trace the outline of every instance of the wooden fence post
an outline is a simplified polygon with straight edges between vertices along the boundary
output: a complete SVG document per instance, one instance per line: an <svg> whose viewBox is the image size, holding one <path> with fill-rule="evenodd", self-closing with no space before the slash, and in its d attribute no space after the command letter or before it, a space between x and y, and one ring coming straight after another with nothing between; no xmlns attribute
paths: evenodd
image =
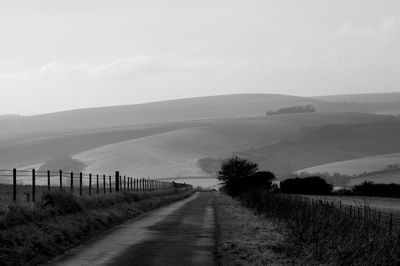
<svg viewBox="0 0 400 266"><path fill-rule="evenodd" d="M124 174L124 186L123 190L126 191L126 177Z"/></svg>
<svg viewBox="0 0 400 266"><path fill-rule="evenodd" d="M17 200L17 170L15 169L13 169L13 202L16 202Z"/></svg>
<svg viewBox="0 0 400 266"><path fill-rule="evenodd" d="M97 173L96 178L96 194L99 194L99 176Z"/></svg>
<svg viewBox="0 0 400 266"><path fill-rule="evenodd" d="M74 181L73 183L74 175L72 171L70 174L71 181L70 179L70 190L71 194L73 194L74 186Z"/></svg>
<svg viewBox="0 0 400 266"><path fill-rule="evenodd" d="M89 177L89 195L91 195L92 185L92 175L90 172Z"/></svg>
<svg viewBox="0 0 400 266"><path fill-rule="evenodd" d="M109 178L109 192L112 193L112 179L111 181L112 177L110 175Z"/></svg>
<svg viewBox="0 0 400 266"><path fill-rule="evenodd" d="M116 192L119 192L119 180L120 182L119 178L120 180L119 175L119 171L116 171L115 174L115 188Z"/></svg>
<svg viewBox="0 0 400 266"><path fill-rule="evenodd" d="M80 194L82 197L83 189L83 176L82 172L80 172L80 176L79 179L80 177L80 182L79 186L80 190Z"/></svg>
<svg viewBox="0 0 400 266"><path fill-rule="evenodd" d="M50 181L50 174L51 176L50 171L51 170L47 170L47 188L49 192L51 188L49 187L51 186Z"/></svg>
<svg viewBox="0 0 400 266"><path fill-rule="evenodd" d="M103 175L103 194L106 194L106 177L107 176Z"/></svg>
<svg viewBox="0 0 400 266"><path fill-rule="evenodd" d="M35 202L36 198L35 196L36 194L36 176L35 169L32 169L32 202Z"/></svg>
<svg viewBox="0 0 400 266"><path fill-rule="evenodd" d="M60 181L59 179L60 183L60 190L62 190L62 170L59 170L59 177Z"/></svg>

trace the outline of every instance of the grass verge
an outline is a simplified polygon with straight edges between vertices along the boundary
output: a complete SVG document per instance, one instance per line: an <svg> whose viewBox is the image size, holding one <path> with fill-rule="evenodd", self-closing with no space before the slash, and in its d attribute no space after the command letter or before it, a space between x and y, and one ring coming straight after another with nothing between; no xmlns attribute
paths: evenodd
<svg viewBox="0 0 400 266"><path fill-rule="evenodd" d="M9 210L0 217L0 265L36 265L44 263L54 257L63 253L87 240L91 237L113 226L146 212L170 203L190 196L193 191L176 191L174 192L128 193L117 193L104 196L78 198L64 192L54 192L45 194L39 203L31 206L10 205Z"/></svg>
<svg viewBox="0 0 400 266"><path fill-rule="evenodd" d="M275 223L260 216L243 207L239 201L221 193L215 193L216 227L217 225L217 259L219 265L240 265L244 266L255 265L310 265L310 263L304 263L298 258L291 256L286 239L286 227L281 223Z"/></svg>

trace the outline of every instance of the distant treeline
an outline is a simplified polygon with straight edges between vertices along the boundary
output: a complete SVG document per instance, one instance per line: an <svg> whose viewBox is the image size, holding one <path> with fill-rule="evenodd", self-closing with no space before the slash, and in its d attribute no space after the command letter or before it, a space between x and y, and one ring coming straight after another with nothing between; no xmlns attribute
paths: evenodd
<svg viewBox="0 0 400 266"><path fill-rule="evenodd" d="M390 183L392 184L376 184L372 182L363 182L362 184L354 186L351 192L355 195L376 196L387 197L400 197L400 185L398 184Z"/></svg>
<svg viewBox="0 0 400 266"><path fill-rule="evenodd" d="M323 178L316 176L312 176L301 178L299 177L286 179L280 182L279 192L290 194L318 195L341 194L349 195L366 196L391 197L400 197L400 184L383 184L371 182L366 181L359 185L355 185L350 189L344 189L337 191L333 192L333 186L330 184Z"/></svg>
<svg viewBox="0 0 400 266"><path fill-rule="evenodd" d="M284 108L279 109L276 111L270 111L266 112L266 115L274 115L281 114L300 113L311 113L316 112L316 110L314 106L310 105L305 105L307 106L296 106Z"/></svg>

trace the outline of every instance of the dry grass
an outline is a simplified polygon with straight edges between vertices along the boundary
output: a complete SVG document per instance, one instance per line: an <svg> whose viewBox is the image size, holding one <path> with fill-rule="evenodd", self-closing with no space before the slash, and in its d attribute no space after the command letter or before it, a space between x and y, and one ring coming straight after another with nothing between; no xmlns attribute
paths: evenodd
<svg viewBox="0 0 400 266"><path fill-rule="evenodd" d="M241 265L245 266L252 265L296 265L303 264L299 258L290 257L287 247L285 232L285 227L281 224L277 224L260 216L241 206L239 202L222 193L215 193L216 196L215 201L217 224L217 253L219 265Z"/></svg>

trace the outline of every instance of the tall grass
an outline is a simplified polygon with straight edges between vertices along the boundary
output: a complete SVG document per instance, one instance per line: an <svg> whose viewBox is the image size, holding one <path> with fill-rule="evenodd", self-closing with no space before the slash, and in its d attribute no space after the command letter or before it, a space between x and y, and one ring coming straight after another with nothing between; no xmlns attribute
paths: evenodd
<svg viewBox="0 0 400 266"><path fill-rule="evenodd" d="M241 202L247 207L255 210L259 213L272 220L285 222L290 230L287 243L291 252L298 256L308 256L313 260L321 264L346 265L400 265L400 240L399 236L391 233L377 224L367 222L352 218L339 210L326 204L313 204L309 201L296 197L271 193L259 189L255 189L243 194L240 198Z"/></svg>

